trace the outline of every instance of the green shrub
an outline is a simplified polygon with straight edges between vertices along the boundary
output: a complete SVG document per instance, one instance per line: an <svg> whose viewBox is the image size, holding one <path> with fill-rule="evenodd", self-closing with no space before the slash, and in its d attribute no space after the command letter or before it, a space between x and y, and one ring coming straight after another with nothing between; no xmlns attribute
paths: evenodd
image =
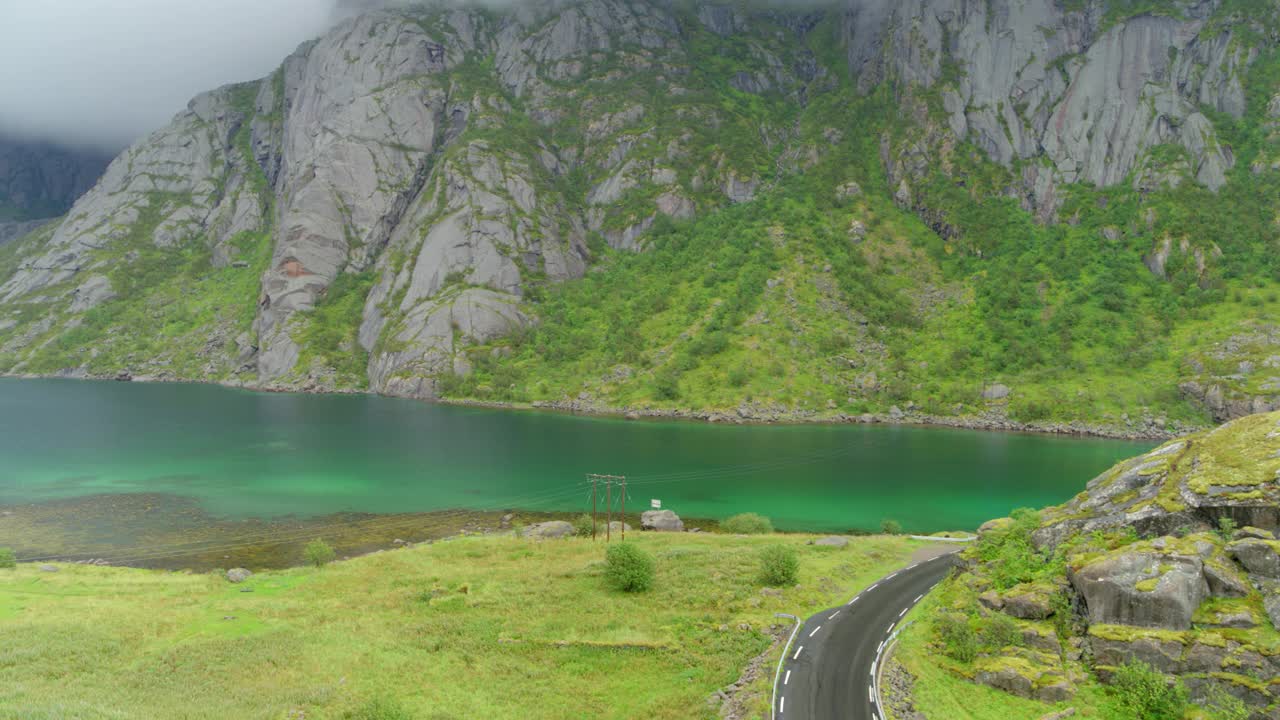
<svg viewBox="0 0 1280 720"><path fill-rule="evenodd" d="M611 587L624 592L645 592L652 587L655 567L653 558L633 544L629 543L610 544L606 551L606 560L605 577Z"/></svg>
<svg viewBox="0 0 1280 720"><path fill-rule="evenodd" d="M394 700L381 698L368 701L355 710L344 713L345 720L413 720L413 715L398 702Z"/></svg>
<svg viewBox="0 0 1280 720"><path fill-rule="evenodd" d="M1205 709L1214 720L1247 720L1252 714L1251 709L1241 700L1231 695L1218 684L1212 684L1204 701Z"/></svg>
<svg viewBox="0 0 1280 720"><path fill-rule="evenodd" d="M0 547L0 569L12 569L16 567L16 558L12 548Z"/></svg>
<svg viewBox="0 0 1280 720"><path fill-rule="evenodd" d="M768 586L779 586L794 585L798 582L799 570L799 559L794 549L784 545L769 545L762 549L760 554L761 566L760 582Z"/></svg>
<svg viewBox="0 0 1280 720"><path fill-rule="evenodd" d="M951 613L939 616L934 623L943 646L943 652L946 656L963 663L970 663L976 658L978 651L978 641L975 633L967 617L960 614Z"/></svg>
<svg viewBox="0 0 1280 720"><path fill-rule="evenodd" d="M727 532L738 534L768 534L773 532L773 526L768 518L755 513L742 513L728 518L721 523L720 527Z"/></svg>
<svg viewBox="0 0 1280 720"><path fill-rule="evenodd" d="M317 568L322 567L333 561L336 556L334 549L327 543L321 539L316 539L307 544L304 549L304 557L307 563Z"/></svg>
<svg viewBox="0 0 1280 720"><path fill-rule="evenodd" d="M976 552L980 560L984 562L997 590L1005 590L1021 583L1065 575L1064 559L1059 556L1048 555L1037 550L1031 540L1032 533L1039 528L1039 517L1036 511L1020 507L1011 514L1012 521L1004 529L983 534L977 542Z"/></svg>
<svg viewBox="0 0 1280 720"><path fill-rule="evenodd" d="M595 530L595 523L591 515L584 513L574 520L573 523L575 534L580 537L591 537Z"/></svg>
<svg viewBox="0 0 1280 720"><path fill-rule="evenodd" d="M1237 524L1232 518L1223 516L1218 521L1218 532L1224 541L1230 541L1234 532L1237 528Z"/></svg>
<svg viewBox="0 0 1280 720"><path fill-rule="evenodd" d="M1127 716L1139 720L1181 720L1188 705L1188 692L1180 680L1176 680L1171 684L1168 677L1141 661L1131 661L1115 670L1113 689L1120 703L1127 710Z"/></svg>
<svg viewBox="0 0 1280 720"><path fill-rule="evenodd" d="M892 519L884 519L881 523L881 532L884 534L894 535L901 534L903 530L899 522Z"/></svg>
<svg viewBox="0 0 1280 720"><path fill-rule="evenodd" d="M985 650L996 651L1006 647L1020 645L1022 641L1021 631L1015 621L1008 616L998 612L993 614L983 623L979 636L979 643Z"/></svg>

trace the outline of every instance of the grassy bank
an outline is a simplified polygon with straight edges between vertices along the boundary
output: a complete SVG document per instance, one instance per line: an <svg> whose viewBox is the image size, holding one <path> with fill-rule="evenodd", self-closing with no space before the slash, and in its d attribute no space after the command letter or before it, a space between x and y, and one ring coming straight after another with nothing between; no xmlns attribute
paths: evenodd
<svg viewBox="0 0 1280 720"><path fill-rule="evenodd" d="M652 592L630 595L608 590L602 576L603 544L582 540L536 542L509 537L468 537L371 555L319 569L299 568L257 574L241 586L216 575L65 565L52 574L31 565L0 571L0 718L565 718L713 718L720 710L708 697L736 680L751 659L769 650L776 611L807 615L846 597L907 560L920 543L896 537L855 538L845 549L806 546L809 536L638 535L628 540L657 557L657 577ZM800 585L775 596L762 594L756 579L760 546L778 542L795 546L801 557ZM746 688L753 715L768 712L768 671Z"/></svg>

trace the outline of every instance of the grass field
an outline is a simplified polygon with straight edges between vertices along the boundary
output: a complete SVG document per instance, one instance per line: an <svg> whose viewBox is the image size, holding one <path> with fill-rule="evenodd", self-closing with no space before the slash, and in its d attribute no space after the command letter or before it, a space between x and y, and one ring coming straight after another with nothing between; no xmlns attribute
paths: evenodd
<svg viewBox="0 0 1280 720"><path fill-rule="evenodd" d="M603 544L578 539L536 542L512 537L468 537L384 552L326 566L260 573L238 586L217 575L69 565L52 574L31 565L0 571L0 718L30 720L84 718L359 718L717 718L711 694L736 680L751 659L770 649L774 612L806 615L842 600L907 560L922 543L895 537L854 538L846 549L809 546L805 535L635 534L631 541L657 558L655 589L632 596L607 589L602 576ZM776 597L764 595L757 581L759 547L779 542L795 546L801 558L801 583ZM767 715L774 648L764 673L745 689L753 717Z"/></svg>

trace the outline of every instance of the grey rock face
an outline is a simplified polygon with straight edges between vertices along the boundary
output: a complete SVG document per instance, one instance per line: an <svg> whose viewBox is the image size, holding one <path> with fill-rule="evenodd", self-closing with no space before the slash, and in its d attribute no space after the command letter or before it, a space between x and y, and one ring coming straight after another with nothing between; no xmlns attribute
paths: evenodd
<svg viewBox="0 0 1280 720"><path fill-rule="evenodd" d="M1184 630L1190 628L1193 613L1209 595L1209 588L1203 574L1203 563L1200 558L1146 553L1125 553L1101 559L1069 575L1072 584L1085 599L1091 623L1118 624Z"/></svg>
<svg viewBox="0 0 1280 720"><path fill-rule="evenodd" d="M33 142L0 136L0 205L8 205L20 211L28 218L43 218L58 215L66 211L76 199L91 187L102 174L111 158L105 153L94 150L76 150L45 142ZM0 235L0 244L5 240Z"/></svg>
<svg viewBox="0 0 1280 720"><path fill-rule="evenodd" d="M1002 384L996 383L985 388L982 393L983 400L1002 400L1007 398L1012 392L1010 388Z"/></svg>
<svg viewBox="0 0 1280 720"><path fill-rule="evenodd" d="M684 532L684 525L681 519L671 510L653 510L642 513L641 524L643 530L667 532Z"/></svg>
<svg viewBox="0 0 1280 720"><path fill-rule="evenodd" d="M876 0L850 0L844 23L850 66L859 77L859 87L866 92L887 77L928 87L942 81L943 62L954 62L962 68L960 79L941 88L951 132L974 143L1000 164L1043 156L1052 162L1053 174L1032 173L1024 178L1033 206L1052 212L1057 204L1056 183L1086 181L1103 187L1121 182L1142 164L1150 147L1169 142L1185 147L1193 161L1187 172L1197 181L1215 190L1225 183L1225 171L1235 163L1231 150L1218 142L1211 122L1198 110L1203 104L1240 118L1245 108L1240 78L1253 56L1227 33L1205 27L1205 18L1216 4L1210 0L1186 3L1183 17L1140 15L1103 29L1095 6L1067 13L1053 0L970 2L963 0L915 0L894 4Z"/></svg>

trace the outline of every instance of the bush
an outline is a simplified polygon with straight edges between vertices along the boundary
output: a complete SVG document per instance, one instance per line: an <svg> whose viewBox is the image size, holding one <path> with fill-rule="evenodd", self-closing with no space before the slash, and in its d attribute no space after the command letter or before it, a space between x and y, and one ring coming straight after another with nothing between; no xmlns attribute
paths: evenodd
<svg viewBox="0 0 1280 720"><path fill-rule="evenodd" d="M0 569L12 569L16 567L16 558L12 548L0 547Z"/></svg>
<svg viewBox="0 0 1280 720"><path fill-rule="evenodd" d="M320 539L316 539L307 544L304 549L304 557L307 563L318 568L322 567L333 561L336 556L334 549L327 543Z"/></svg>
<svg viewBox="0 0 1280 720"><path fill-rule="evenodd" d="M1006 615L997 612L992 614L984 623L979 635L980 645L987 650L996 651L1006 647L1020 645L1022 640L1021 632L1013 619Z"/></svg>
<svg viewBox="0 0 1280 720"><path fill-rule="evenodd" d="M623 592L643 592L651 588L654 576L654 559L632 543L618 543L609 545L606 551L606 563L605 576L610 586Z"/></svg>
<svg viewBox="0 0 1280 720"><path fill-rule="evenodd" d="M1218 521L1218 531L1223 540L1228 542L1231 541L1233 533L1237 528L1237 524L1232 518L1223 516Z"/></svg>
<svg viewBox="0 0 1280 720"><path fill-rule="evenodd" d="M412 720L413 716L399 703L393 700L378 698L365 703L355 710L344 713L344 720Z"/></svg>
<svg viewBox="0 0 1280 720"><path fill-rule="evenodd" d="M969 620L966 616L958 614L947 614L939 616L935 624L938 634L943 646L943 652L946 656L963 663L970 663L976 658L978 651L978 641Z"/></svg>
<svg viewBox="0 0 1280 720"><path fill-rule="evenodd" d="M890 519L884 519L881 523L881 531L883 534L894 535L902 534L903 528L898 521Z"/></svg>
<svg viewBox="0 0 1280 720"><path fill-rule="evenodd" d="M1188 692L1180 680L1170 684L1170 679L1147 664L1139 661L1132 661L1116 669L1113 682L1114 691L1121 704L1135 720L1181 720L1188 705Z"/></svg>
<svg viewBox="0 0 1280 720"><path fill-rule="evenodd" d="M728 518L721 523L720 528L727 532L738 534L768 534L773 532L773 526L768 518L755 513L742 513Z"/></svg>
<svg viewBox="0 0 1280 720"><path fill-rule="evenodd" d="M595 530L595 524L591 515L584 513L574 520L573 523L575 534L580 537L591 537Z"/></svg>
<svg viewBox="0 0 1280 720"><path fill-rule="evenodd" d="M761 566L760 582L768 586L777 586L794 585L798 582L799 562L797 555L794 549L788 546L780 545L771 545L763 548L760 554Z"/></svg>

